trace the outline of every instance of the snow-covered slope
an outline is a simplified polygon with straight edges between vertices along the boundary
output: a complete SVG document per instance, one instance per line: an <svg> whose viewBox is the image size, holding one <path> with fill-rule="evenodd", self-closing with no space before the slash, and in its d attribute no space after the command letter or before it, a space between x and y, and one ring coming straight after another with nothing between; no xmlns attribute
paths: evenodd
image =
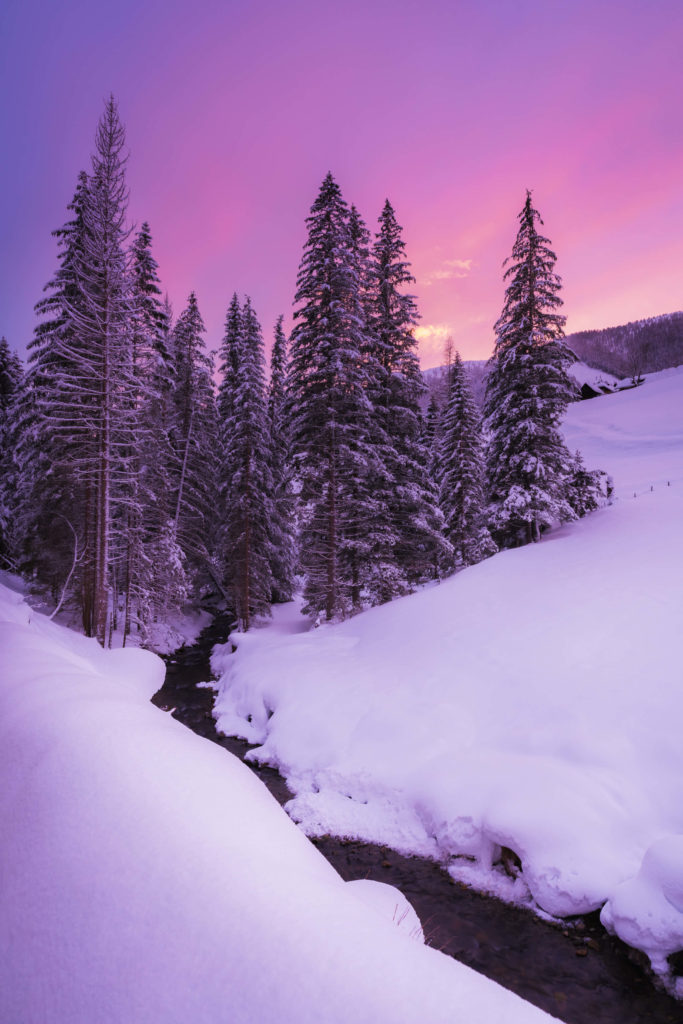
<svg viewBox="0 0 683 1024"><path fill-rule="evenodd" d="M0 991L0 1020L5 1024L316 1024L396 1022L455 1024L538 1024L551 1018L494 984L412 938L420 929L392 888L372 882L345 884L287 817L253 774L227 751L197 737L148 702L163 678L163 665L154 655L138 650L104 652L95 644L31 612L16 594L0 586Z"/></svg>
<svg viewBox="0 0 683 1024"><path fill-rule="evenodd" d="M588 467L600 466L613 474L618 501L585 520L554 531L539 544L502 553L431 588L336 625L286 637L271 628L236 637L237 654L219 648L214 661L222 676L216 711L219 727L262 744L258 757L281 768L297 795L288 809L310 834L330 832L370 839L443 860L455 876L522 900L528 888L536 904L554 915L577 914L610 903L604 915L627 941L646 950L660 970L668 953L683 947L683 859L675 860L683 830L683 653L680 634L683 598L683 369L652 376L641 388L572 406L565 427L570 445L583 451ZM523 864L523 877L512 884L495 864L504 846L514 850ZM291 608L278 613L302 630Z"/></svg>

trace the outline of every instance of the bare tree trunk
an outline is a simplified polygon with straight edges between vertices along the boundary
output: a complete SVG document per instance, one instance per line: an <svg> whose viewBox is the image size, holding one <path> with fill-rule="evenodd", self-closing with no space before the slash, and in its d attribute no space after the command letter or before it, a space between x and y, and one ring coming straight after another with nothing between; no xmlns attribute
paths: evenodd
<svg viewBox="0 0 683 1024"><path fill-rule="evenodd" d="M74 551L72 564L64 584L60 598L54 610L50 616L51 620L55 618L61 608L68 590L69 584L75 569L80 560L78 545L78 537L76 531L70 521L63 516L60 516L68 525L73 535L74 541Z"/></svg>
<svg viewBox="0 0 683 1024"><path fill-rule="evenodd" d="M185 449L181 471L179 486L178 496L174 521L174 535L177 534L179 520L182 503L182 499L190 444L192 432L192 428L194 412L194 408L192 408L189 416L188 429L185 445Z"/></svg>
<svg viewBox="0 0 683 1024"><path fill-rule="evenodd" d="M130 632L131 614L131 600L130 596L131 574L131 549L129 544L127 553L125 585L125 599L124 620L122 646L126 647L126 639Z"/></svg>
<svg viewBox="0 0 683 1024"><path fill-rule="evenodd" d="M104 647L106 636L108 602L107 581L109 557L109 525L108 521L110 506L109 451L110 436L108 383L106 376L108 369L108 361L105 354L103 374L104 378L102 388L104 405L102 419L100 442L98 476L96 555L95 564L95 635Z"/></svg>
<svg viewBox="0 0 683 1024"><path fill-rule="evenodd" d="M93 593L94 573L93 550L93 502L92 483L89 478L86 483L84 546L83 554L84 560L84 569L82 575L82 618L85 635L91 637L93 633L94 618L93 613Z"/></svg>

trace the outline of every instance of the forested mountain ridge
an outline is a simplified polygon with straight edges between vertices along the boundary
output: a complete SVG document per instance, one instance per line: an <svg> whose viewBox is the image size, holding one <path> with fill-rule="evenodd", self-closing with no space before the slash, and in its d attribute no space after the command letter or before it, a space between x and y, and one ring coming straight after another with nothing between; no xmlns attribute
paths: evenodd
<svg viewBox="0 0 683 1024"><path fill-rule="evenodd" d="M566 343L581 360L597 368L621 377L656 372L683 363L683 310L603 329L577 332L566 336Z"/></svg>
<svg viewBox="0 0 683 1024"><path fill-rule="evenodd" d="M576 355L581 362L619 378L654 372L683 364L683 310L626 323L618 326L572 333L566 336L565 343ZM472 360L462 362L468 373L476 401L481 407L486 386L487 360ZM423 370L423 379L428 390L424 403L426 408L432 393L441 405L446 379L446 365Z"/></svg>

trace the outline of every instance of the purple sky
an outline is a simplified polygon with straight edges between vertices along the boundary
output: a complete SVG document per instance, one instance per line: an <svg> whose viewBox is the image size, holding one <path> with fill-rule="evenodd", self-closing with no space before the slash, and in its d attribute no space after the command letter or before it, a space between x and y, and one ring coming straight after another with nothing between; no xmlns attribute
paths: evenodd
<svg viewBox="0 0 683 1024"><path fill-rule="evenodd" d="M63 223L79 169L86 168L104 97L114 91L127 129L132 219L150 222L162 279L178 314L190 290L196 289L211 348L218 345L231 292L250 293L268 339L280 311L290 320L295 278L305 236L304 221L324 174L331 169L349 202L355 202L373 230L384 199L389 196L403 226L423 317L420 331L423 366L438 364L449 332L465 358L488 357L503 296L501 264L510 250L525 189L531 187L558 255L569 330L603 326L683 308L683 0L482 0L470 2L260 0L187 3L149 0L35 2L4 0L0 13L0 127L3 143L0 201L0 330L20 352L34 329L32 308L56 265L51 230Z"/></svg>

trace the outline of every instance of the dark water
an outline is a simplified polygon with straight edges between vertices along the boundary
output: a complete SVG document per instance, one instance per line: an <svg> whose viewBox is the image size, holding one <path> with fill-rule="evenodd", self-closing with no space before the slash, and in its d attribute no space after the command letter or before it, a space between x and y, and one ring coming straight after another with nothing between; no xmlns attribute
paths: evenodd
<svg viewBox="0 0 683 1024"><path fill-rule="evenodd" d="M527 911L512 907L453 882L435 863L419 858L407 858L381 847L326 837L312 841L345 880L367 878L391 883L405 894L420 917L428 943L494 980L569 1024L683 1024L683 1005L655 988L636 955L602 929L596 913L563 928L544 922ZM209 655L214 644L223 641L230 628L229 620L217 618L204 632L196 645L176 653L167 660L167 676L163 687L152 700L164 709L176 708L172 715L199 735L219 744L243 759L250 746L245 741L217 735L212 715L213 691L195 685L211 678ZM282 805L291 797L284 779L274 770L247 762Z"/></svg>

